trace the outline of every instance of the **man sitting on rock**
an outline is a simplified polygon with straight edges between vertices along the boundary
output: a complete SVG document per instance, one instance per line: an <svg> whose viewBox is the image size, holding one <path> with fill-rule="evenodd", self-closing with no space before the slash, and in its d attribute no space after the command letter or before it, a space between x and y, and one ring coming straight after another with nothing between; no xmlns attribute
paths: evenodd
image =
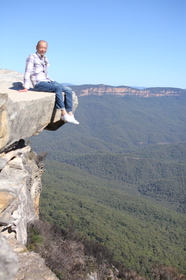
<svg viewBox="0 0 186 280"><path fill-rule="evenodd" d="M31 79L31 81L35 91L50 92L55 92L56 96L56 100L55 105L56 108L61 110L61 119L62 121L76 124L80 124L74 117L72 110L72 89L53 80L48 77L48 67L49 65L48 60L45 54L47 52L48 44L46 41L42 40L37 43L36 49L36 53L32 54L27 58L24 77L24 81L23 85L24 89L20 90L20 92L27 92L29 88L29 83ZM62 91L65 95L64 102L63 100Z"/></svg>

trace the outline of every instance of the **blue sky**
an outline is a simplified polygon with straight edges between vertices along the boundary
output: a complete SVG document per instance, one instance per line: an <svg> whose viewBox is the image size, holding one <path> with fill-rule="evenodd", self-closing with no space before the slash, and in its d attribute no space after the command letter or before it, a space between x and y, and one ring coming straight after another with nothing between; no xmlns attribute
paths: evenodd
<svg viewBox="0 0 186 280"><path fill-rule="evenodd" d="M24 73L25 61L28 55L35 52L36 43L41 39L46 40L49 45L47 56L50 63L49 76L59 82L77 84L104 84L116 86L122 85L148 87L173 87L186 88L186 0L99 0L70 0L66 1L55 0L35 1L11 0L1 2L0 31L1 36L0 53L0 68L13 70Z"/></svg>

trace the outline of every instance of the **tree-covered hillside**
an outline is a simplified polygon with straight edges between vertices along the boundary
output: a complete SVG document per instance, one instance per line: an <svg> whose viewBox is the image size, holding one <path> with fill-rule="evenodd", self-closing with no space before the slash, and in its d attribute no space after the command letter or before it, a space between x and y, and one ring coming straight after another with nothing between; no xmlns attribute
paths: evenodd
<svg viewBox="0 0 186 280"><path fill-rule="evenodd" d="M51 152L51 158L55 157L59 150L68 153L84 153L107 152L125 152L128 150L134 149L150 145L186 141L186 99L174 98L150 98L128 97L123 98L111 96L88 96L79 98L79 105L75 113L76 117L80 122L80 126L75 126L70 124L66 124L60 129L54 132L44 131L39 135L31 139L33 148L38 151L45 150Z"/></svg>
<svg viewBox="0 0 186 280"><path fill-rule="evenodd" d="M182 273L186 273L185 269L186 249L185 244L186 237L185 232L186 220L184 214L186 210L186 98L150 98L102 96L87 96L79 98L79 105L75 114L80 123L78 126L66 124L56 132L44 131L39 135L30 139L32 148L38 153L42 151L48 152L46 164L46 171L43 177L43 190L41 196L41 216L47 221L58 224L63 228L71 227L81 234L98 241L102 244L107 246L114 255L115 259L120 261L127 267L134 269L140 274L150 277L151 268L155 264L162 264L178 268Z"/></svg>
<svg viewBox="0 0 186 280"><path fill-rule="evenodd" d="M149 199L159 202L168 207L184 213L186 212L186 160L182 163L178 163L176 160L168 161L159 160L151 158L142 158L127 154L108 154L110 153L93 154L66 156L61 153L59 153L57 160L80 168L100 178L106 179L114 183L115 188L123 189L127 192L137 195L141 195ZM186 144L185 146L185 152L186 150Z"/></svg>
<svg viewBox="0 0 186 280"><path fill-rule="evenodd" d="M182 214L174 212L152 202L147 201L137 196L127 194L125 190L115 189L114 182L105 179L101 179L82 170L77 167L53 161L46 161L46 171L43 177L43 189L41 199L41 217L52 223L56 223L63 228L71 227L82 234L98 241L102 244L107 246L114 255L115 259L120 261L127 267L136 270L139 274L148 276L154 264L161 264L176 267L183 273L185 273L185 261L186 257L185 238L185 229L186 217Z"/></svg>

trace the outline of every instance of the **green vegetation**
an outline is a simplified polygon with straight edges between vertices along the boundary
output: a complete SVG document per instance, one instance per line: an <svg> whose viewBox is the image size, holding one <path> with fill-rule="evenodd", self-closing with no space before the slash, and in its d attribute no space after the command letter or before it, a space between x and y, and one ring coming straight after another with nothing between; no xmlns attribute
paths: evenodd
<svg viewBox="0 0 186 280"><path fill-rule="evenodd" d="M98 241L109 248L114 255L116 260L121 261L125 266L135 270L142 275L147 275L151 270L153 264L158 263L179 268L184 273L186 255L185 240L185 229L186 217L178 213L168 210L153 203L140 198L128 195L121 190L115 190L113 185L104 180L100 180L86 172L67 164L50 161L46 163L47 172L43 175L43 182L44 186L41 198L41 217L52 223L55 222L63 228L67 228L71 225L77 230L83 234Z"/></svg>
<svg viewBox="0 0 186 280"><path fill-rule="evenodd" d="M92 154L69 156L71 157L63 156L58 158L58 161L62 161L73 166L76 166L100 178L107 179L114 183L114 187L127 191L132 194L147 196L145 198L153 198L156 202L160 201L167 204L171 208L184 213L186 212L186 166L185 162L179 163L175 160L166 161L149 158L140 158L135 155L130 154L97 154L92 155ZM158 156L157 149L156 150L156 158ZM186 150L186 144L183 150Z"/></svg>
<svg viewBox="0 0 186 280"><path fill-rule="evenodd" d="M28 242L27 247L33 249L46 259L45 260L46 265L55 273L60 280L84 280L89 272L96 271L99 276L99 279L103 279L108 280L112 278L110 272L111 270L113 275L122 280L144 280L146 279L138 275L135 271L125 267L121 262L114 261L113 256L109 251L108 248L101 244L84 236L80 236L76 230L72 227L70 227L64 230L55 225L50 225L49 223L38 220L28 226ZM159 280L157 279L167 280L171 279L178 280L184 280L186 279L177 269L165 266L166 265L154 265L148 277L152 280ZM38 243L37 240L38 235L42 237L42 243Z"/></svg>
<svg viewBox="0 0 186 280"><path fill-rule="evenodd" d="M59 130L55 132L44 131L39 135L32 138L31 141L33 149L39 152L44 151L49 151L48 158L52 159L56 159L60 150L63 154L59 155L72 154L105 152L122 153L152 145L170 143L178 143L186 141L186 99L166 98L168 97L158 98L150 98L128 97L122 98L110 96L88 96L79 98L79 105L75 115L80 122L80 126L65 125Z"/></svg>
<svg viewBox="0 0 186 280"><path fill-rule="evenodd" d="M49 153L45 165L46 171L43 177L43 190L41 196L41 217L48 222L58 224L62 229L73 228L83 237L97 241L101 244L108 247L115 260L120 261L124 266L134 270L150 279L153 265L164 265L177 268L180 272L186 274L186 236L185 232L186 224L186 171L186 103L184 98L145 98L129 97L121 98L110 96L88 96L79 99L80 104L77 110L77 118L80 122L79 126L66 125L56 132L45 131L31 140L33 149L37 152L45 151Z"/></svg>

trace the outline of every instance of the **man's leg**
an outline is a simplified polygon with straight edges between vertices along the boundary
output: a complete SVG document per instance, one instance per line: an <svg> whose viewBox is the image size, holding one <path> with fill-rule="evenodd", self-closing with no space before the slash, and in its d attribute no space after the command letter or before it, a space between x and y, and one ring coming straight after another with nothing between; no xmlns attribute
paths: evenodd
<svg viewBox="0 0 186 280"><path fill-rule="evenodd" d="M72 89L69 87L65 85L61 85L62 87L62 92L63 92L65 93L64 100L65 107L67 112L72 112Z"/></svg>
<svg viewBox="0 0 186 280"><path fill-rule="evenodd" d="M58 109L64 110L65 108L64 101L63 103L62 90L62 85L59 84L55 82L48 82L42 81L44 82L41 82L35 85L34 89L38 91L49 92L54 92L56 95L55 107Z"/></svg>
<svg viewBox="0 0 186 280"><path fill-rule="evenodd" d="M43 81L45 82L41 82L35 85L34 89L38 91L49 92L55 92L56 96L56 99L55 106L57 109L61 109L61 119L65 122L73 123L75 124L79 124L79 122L75 119L73 114L72 113L72 90L68 87L60 84L54 81L48 82L50 83ZM64 91L65 93L65 103L64 105L62 93Z"/></svg>

